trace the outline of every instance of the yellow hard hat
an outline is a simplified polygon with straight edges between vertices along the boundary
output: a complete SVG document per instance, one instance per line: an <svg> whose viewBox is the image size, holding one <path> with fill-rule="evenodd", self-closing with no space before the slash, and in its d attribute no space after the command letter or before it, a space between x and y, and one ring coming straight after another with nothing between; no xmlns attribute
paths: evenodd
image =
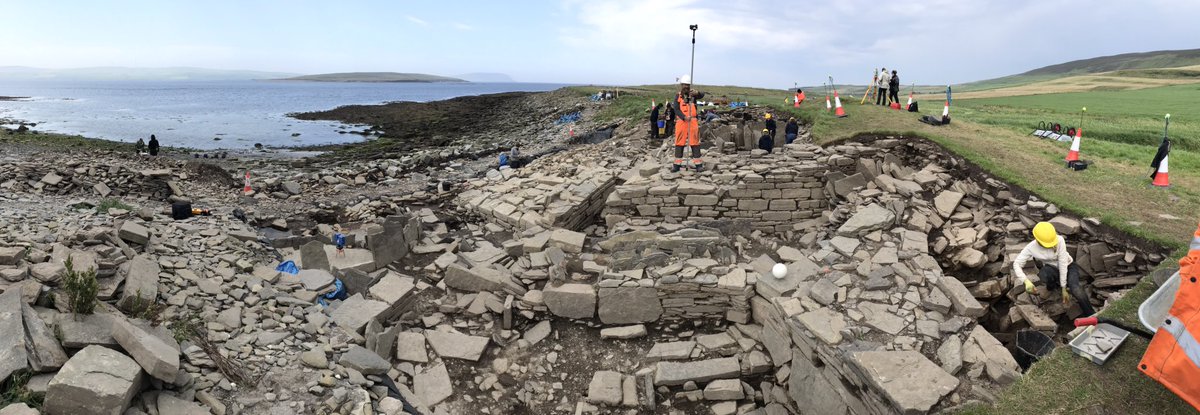
<svg viewBox="0 0 1200 415"><path fill-rule="evenodd" d="M765 118L768 119L772 118L772 115L770 113L766 113L768 114L765 114Z"/></svg>
<svg viewBox="0 0 1200 415"><path fill-rule="evenodd" d="M1056 246L1058 242L1058 239L1056 231L1053 225L1048 222L1039 222L1034 226L1032 233L1040 245L1046 248L1052 248Z"/></svg>
<svg viewBox="0 0 1200 415"><path fill-rule="evenodd" d="M768 129L763 129L762 131L765 133L771 131Z"/></svg>

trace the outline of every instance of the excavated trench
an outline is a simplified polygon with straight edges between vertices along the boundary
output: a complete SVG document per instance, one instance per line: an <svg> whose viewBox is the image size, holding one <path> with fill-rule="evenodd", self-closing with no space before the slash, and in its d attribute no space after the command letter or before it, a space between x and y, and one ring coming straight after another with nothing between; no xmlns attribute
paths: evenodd
<svg viewBox="0 0 1200 415"><path fill-rule="evenodd" d="M1168 248L1128 234L1094 219L1085 218L1047 204L1047 209L1038 209L1046 202L1035 194L1019 186L1003 181L977 165L923 137L891 137L876 135L860 135L845 141L869 145L881 139L899 138L906 143L892 149L891 154L898 156L904 166L917 170L934 162L957 180L982 185L986 194L974 200L975 221L980 221L979 212L984 213L989 231L984 239L977 241L988 260L981 266L965 266L954 256L961 251L938 246L945 243L946 235L939 232L929 232L930 251L937 258L945 273L961 280L989 311L979 320L994 336L1011 348L1017 331L1034 328L1013 311L1018 303L1030 304L1029 297L1012 276L1012 260L1032 238L1028 229L1037 221L1060 221L1056 217L1066 218L1067 226L1056 226L1067 241L1068 250L1083 270L1080 281L1093 305L1097 310L1145 277L1170 253ZM1047 312L1057 325L1057 330L1041 330L1062 344L1068 341L1067 333L1073 328L1072 321L1081 314L1077 305L1065 308L1041 289L1045 298L1033 298L1032 303ZM1036 280L1036 271L1031 262L1025 269L1026 274ZM924 198L931 199L936 195L924 194Z"/></svg>

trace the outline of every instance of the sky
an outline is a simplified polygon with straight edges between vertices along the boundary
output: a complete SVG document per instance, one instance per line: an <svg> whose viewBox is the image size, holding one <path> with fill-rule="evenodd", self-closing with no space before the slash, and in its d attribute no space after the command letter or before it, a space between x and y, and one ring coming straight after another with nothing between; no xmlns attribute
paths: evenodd
<svg viewBox="0 0 1200 415"><path fill-rule="evenodd" d="M831 75L836 83L865 83L879 65L898 70L903 83L950 84L1000 77L1071 60L1123 53L1200 47L1195 21L1200 12L1200 0L891 0L789 0L681 0L379 1L237 0L175 1L149 0L75 1L0 0L5 18L0 27L0 66L67 68L101 66L152 67L183 66L304 73L367 71L413 72L446 75L485 72L504 73L521 82L547 82L613 85L665 84L690 71L692 24L696 24L694 83L786 88L796 85L818 85Z"/></svg>

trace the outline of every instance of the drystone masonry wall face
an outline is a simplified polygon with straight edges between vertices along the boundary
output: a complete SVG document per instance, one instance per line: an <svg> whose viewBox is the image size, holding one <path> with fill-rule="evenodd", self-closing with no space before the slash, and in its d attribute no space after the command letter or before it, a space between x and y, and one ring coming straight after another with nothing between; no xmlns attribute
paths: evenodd
<svg viewBox="0 0 1200 415"><path fill-rule="evenodd" d="M649 177L639 176L632 177L609 194L605 204L604 216L619 216L648 219L652 222L677 222L688 219L698 221L724 219L745 220L755 229L770 233L780 233L792 230L795 223L818 217L828 206L823 189L823 178L829 167L823 162L829 158L818 159L817 153L803 150L806 146L790 146L792 151L779 155L750 159L743 157L726 157L715 159L709 163L742 163L731 170L724 170L711 176L689 177L667 174Z"/></svg>
<svg viewBox="0 0 1200 415"><path fill-rule="evenodd" d="M618 181L609 169L582 167L570 174L555 174L531 173L532 170L517 170L507 169L496 171L487 178L471 183L478 189L465 192L459 197L460 205L494 222L515 230L523 230L539 227L547 229L557 227L575 230L580 230L589 225L603 207L605 198Z"/></svg>

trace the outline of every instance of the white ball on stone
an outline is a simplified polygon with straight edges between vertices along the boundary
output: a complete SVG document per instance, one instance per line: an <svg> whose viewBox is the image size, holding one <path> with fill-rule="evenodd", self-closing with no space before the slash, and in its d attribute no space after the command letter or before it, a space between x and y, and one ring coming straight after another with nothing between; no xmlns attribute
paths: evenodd
<svg viewBox="0 0 1200 415"><path fill-rule="evenodd" d="M772 271L773 276L778 279L782 279L786 276L788 271L787 266L781 263L778 263L773 266Z"/></svg>

